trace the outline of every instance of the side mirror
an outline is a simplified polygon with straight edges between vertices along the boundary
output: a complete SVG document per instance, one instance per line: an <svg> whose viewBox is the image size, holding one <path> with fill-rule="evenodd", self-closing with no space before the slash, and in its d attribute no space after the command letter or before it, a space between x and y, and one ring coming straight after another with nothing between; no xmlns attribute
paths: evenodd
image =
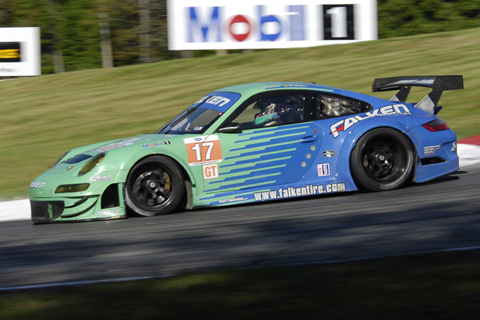
<svg viewBox="0 0 480 320"><path fill-rule="evenodd" d="M217 132L222 133L241 133L242 131L242 129L241 124L236 123L232 123L228 125L217 130Z"/></svg>

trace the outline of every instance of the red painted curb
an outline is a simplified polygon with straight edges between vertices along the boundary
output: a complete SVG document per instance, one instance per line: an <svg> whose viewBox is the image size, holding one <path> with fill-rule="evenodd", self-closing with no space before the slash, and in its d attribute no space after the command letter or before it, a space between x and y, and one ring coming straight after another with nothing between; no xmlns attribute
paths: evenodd
<svg viewBox="0 0 480 320"><path fill-rule="evenodd" d="M480 145L480 136L472 136L474 137L470 137L463 139L459 140L458 143L463 144Z"/></svg>

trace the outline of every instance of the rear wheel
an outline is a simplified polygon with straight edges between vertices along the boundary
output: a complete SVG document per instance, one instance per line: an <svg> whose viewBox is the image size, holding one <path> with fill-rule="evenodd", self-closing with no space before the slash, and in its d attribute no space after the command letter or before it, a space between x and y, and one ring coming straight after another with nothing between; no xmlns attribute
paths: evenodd
<svg viewBox="0 0 480 320"><path fill-rule="evenodd" d="M149 216L160 215L169 213L177 207L181 201L184 195L185 186L183 174L178 165L172 160L164 156L157 155L145 159L136 164L130 172L125 185L125 200L128 207L136 214L142 216Z"/></svg>
<svg viewBox="0 0 480 320"><path fill-rule="evenodd" d="M380 128L368 132L359 139L350 157L350 164L353 177L359 189L373 191L382 191L395 189L400 187L412 179L414 164L414 152L410 141L405 135L398 131L388 128Z"/></svg>

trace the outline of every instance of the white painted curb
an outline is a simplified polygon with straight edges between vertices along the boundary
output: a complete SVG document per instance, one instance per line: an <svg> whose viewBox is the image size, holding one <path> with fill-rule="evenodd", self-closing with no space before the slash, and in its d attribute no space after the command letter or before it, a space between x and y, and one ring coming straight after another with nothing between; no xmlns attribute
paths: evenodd
<svg viewBox="0 0 480 320"><path fill-rule="evenodd" d="M12 201L0 202L0 221L23 220L30 220L30 205L28 199L21 199ZM459 156L460 160L460 167L462 168L476 164L480 162L480 146L467 144L458 144L458 148L457 152Z"/></svg>

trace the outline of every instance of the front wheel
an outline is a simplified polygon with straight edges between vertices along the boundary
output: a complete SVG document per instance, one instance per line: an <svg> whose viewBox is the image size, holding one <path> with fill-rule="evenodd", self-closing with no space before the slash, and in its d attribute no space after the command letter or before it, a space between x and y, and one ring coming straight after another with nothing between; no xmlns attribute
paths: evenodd
<svg viewBox="0 0 480 320"><path fill-rule="evenodd" d="M402 133L393 129L387 128L380 128L368 132L359 139L350 157L350 164L353 178L359 189L371 191L382 191L395 189L400 187L412 179L414 164L414 154L412 145L409 139Z"/></svg>
<svg viewBox="0 0 480 320"><path fill-rule="evenodd" d="M169 213L177 207L181 201L184 195L185 185L183 174L178 165L172 160L164 156L157 155L145 159L136 164L130 172L125 185L125 201L128 207L136 214L142 216L149 216L160 215Z"/></svg>

